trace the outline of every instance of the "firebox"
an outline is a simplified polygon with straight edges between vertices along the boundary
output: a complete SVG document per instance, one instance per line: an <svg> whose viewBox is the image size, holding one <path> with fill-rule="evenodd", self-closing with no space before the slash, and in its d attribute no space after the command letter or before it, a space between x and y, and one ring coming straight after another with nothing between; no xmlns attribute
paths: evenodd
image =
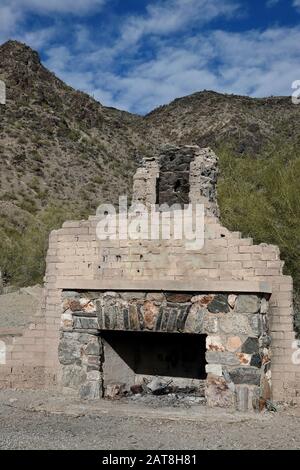
<svg viewBox="0 0 300 470"><path fill-rule="evenodd" d="M192 379L205 380L207 375L205 369L206 362L205 358L206 348L206 335L176 335L169 333L157 334L159 333L132 332L106 331L101 333L101 338L106 349L111 349L119 358L120 362L137 376L155 376L186 379ZM112 381L118 382L119 378L118 371L112 369L106 372L110 374ZM105 356L103 359L105 371Z"/></svg>
<svg viewBox="0 0 300 470"><path fill-rule="evenodd" d="M269 349L270 343L268 324L268 294L254 293L147 291L64 291L61 338L59 348L59 356L63 369L63 385L66 390L72 389L78 392L81 398L92 399L111 396L111 390L128 395L138 386L149 383L154 378L159 378L164 384L172 384L172 388L192 388L196 392L205 388L205 396L209 406L237 407L250 408L255 401L259 404L260 390L263 385L266 395L270 393L269 381L270 359Z"/></svg>

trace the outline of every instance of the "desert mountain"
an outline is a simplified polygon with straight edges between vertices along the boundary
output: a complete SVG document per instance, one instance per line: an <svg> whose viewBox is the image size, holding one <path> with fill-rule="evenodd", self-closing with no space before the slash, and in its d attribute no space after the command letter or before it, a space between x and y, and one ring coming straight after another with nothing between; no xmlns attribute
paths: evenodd
<svg viewBox="0 0 300 470"><path fill-rule="evenodd" d="M49 229L60 226L63 220L72 217L80 218L93 213L98 204L105 201L116 202L119 194L130 193L133 173L141 156L153 153L162 144L195 144L212 147L221 157L221 178L219 188L222 216L230 228L237 228L261 241L278 242L290 261L290 272L295 273L294 264L298 258L290 248L290 243L300 252L295 235L300 232L297 227L282 240L281 223L286 222L281 213L289 215L290 206L300 207L298 188L279 211L273 208L281 199L275 200L270 192L274 185L268 175L277 180L283 169L294 175L299 174L300 106L293 105L290 98L280 97L257 99L205 91L182 98L159 108L144 117L106 107L85 94L69 87L43 66L37 53L25 45L13 40L0 46L0 77L7 85L7 104L0 107L0 265L8 281L25 285L42 279L43 263ZM258 193L253 205L264 217L260 218L254 210L253 217L248 216L249 196ZM269 233L270 219L274 215L276 222L274 229ZM289 173L283 176L293 186Z"/></svg>

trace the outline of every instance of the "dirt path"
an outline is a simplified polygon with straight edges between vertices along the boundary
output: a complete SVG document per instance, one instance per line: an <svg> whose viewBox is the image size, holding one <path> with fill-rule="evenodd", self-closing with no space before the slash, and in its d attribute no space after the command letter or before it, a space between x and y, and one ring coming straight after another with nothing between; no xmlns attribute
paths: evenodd
<svg viewBox="0 0 300 470"><path fill-rule="evenodd" d="M223 449L300 449L300 410L290 409L276 413L266 413L261 415L230 413L219 410L209 410L205 407L151 409L134 404L130 405L113 402L84 403L46 392L28 392L0 391L0 449L103 449L110 450L131 449L154 450Z"/></svg>

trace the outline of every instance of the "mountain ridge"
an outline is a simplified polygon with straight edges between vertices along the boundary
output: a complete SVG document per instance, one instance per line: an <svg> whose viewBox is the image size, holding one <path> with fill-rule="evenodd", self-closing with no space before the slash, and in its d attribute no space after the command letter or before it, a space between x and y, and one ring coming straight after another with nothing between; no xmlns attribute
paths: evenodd
<svg viewBox="0 0 300 470"><path fill-rule="evenodd" d="M142 116L105 106L83 92L74 90L42 65L39 54L26 45L13 40L0 45L0 77L7 85L7 104L0 107L0 231L2 242L0 249L0 265L8 281L23 285L41 280L48 233L68 218L82 218L94 213L98 205L103 202L117 203L119 194L131 194L133 174L141 158L156 153L162 144L211 146L220 156L221 174L219 194L224 221L233 228L240 229L258 240L276 242L276 235L269 236L267 228L254 230L242 221L247 206L241 202L249 187L254 191L267 191L264 185L269 173L278 167L280 172L290 160L298 166L300 134L297 124L300 120L300 106L296 107L288 97L255 98L204 91L176 99ZM240 173L248 185L241 196L240 206L235 206L234 196L229 200L231 180L241 186ZM263 179L256 173L266 172ZM270 194L266 200L270 204Z"/></svg>

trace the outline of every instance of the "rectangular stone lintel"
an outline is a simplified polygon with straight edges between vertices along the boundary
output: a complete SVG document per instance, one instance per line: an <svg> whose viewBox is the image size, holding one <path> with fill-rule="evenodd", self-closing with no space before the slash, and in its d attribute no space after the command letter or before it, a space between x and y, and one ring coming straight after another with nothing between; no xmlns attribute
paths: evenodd
<svg viewBox="0 0 300 470"><path fill-rule="evenodd" d="M93 290L116 291L166 291L189 292L209 292L254 293L272 294L272 288L269 283L262 281L223 281L205 280L187 281L165 280L131 280L83 280L65 279L59 281L56 286L58 289L71 290Z"/></svg>

